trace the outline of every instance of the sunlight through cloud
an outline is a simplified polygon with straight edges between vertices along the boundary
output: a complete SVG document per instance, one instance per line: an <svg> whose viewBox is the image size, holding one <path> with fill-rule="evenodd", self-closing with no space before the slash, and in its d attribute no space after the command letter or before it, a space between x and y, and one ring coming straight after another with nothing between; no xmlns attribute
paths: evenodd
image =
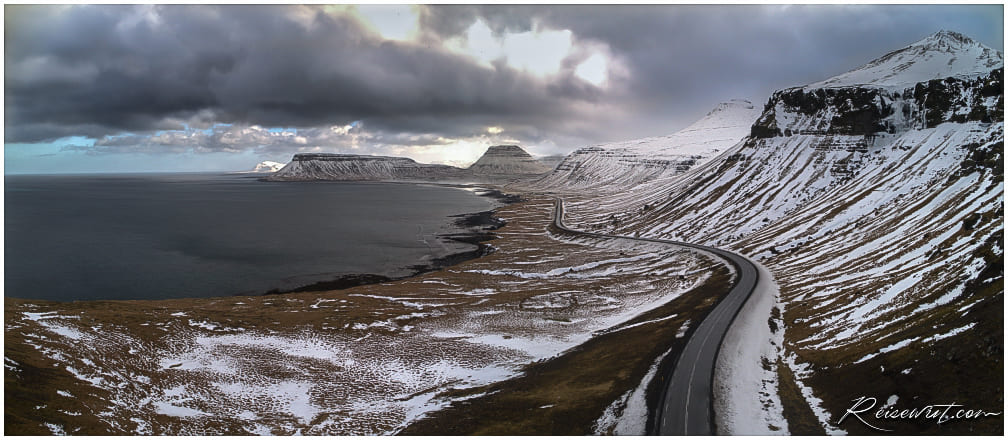
<svg viewBox="0 0 1008 440"><path fill-rule="evenodd" d="M454 39L447 42L446 47L479 60L484 66L491 67L493 62L499 59L504 59L507 65L518 70L523 70L538 76L549 76L559 72L563 61L570 53L572 48L572 32L568 30L545 30L538 26L534 30L520 33L505 33L501 35L495 35L489 26L482 20L477 20L467 29L465 39Z"/></svg>
<svg viewBox="0 0 1008 440"><path fill-rule="evenodd" d="M390 40L406 41L415 37L418 30L418 19L419 15L415 5L366 4L365 4L356 6L358 14L384 38Z"/></svg>
<svg viewBox="0 0 1008 440"><path fill-rule="evenodd" d="M607 61L605 56L600 53L595 53L578 65L575 71L577 76L599 87L604 84L608 76Z"/></svg>

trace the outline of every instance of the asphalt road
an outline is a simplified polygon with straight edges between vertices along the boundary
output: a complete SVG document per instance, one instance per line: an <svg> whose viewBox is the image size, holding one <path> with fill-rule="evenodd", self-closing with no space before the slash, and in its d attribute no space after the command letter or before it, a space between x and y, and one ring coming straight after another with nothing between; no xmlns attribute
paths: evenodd
<svg viewBox="0 0 1008 440"><path fill-rule="evenodd" d="M735 284L724 299L708 315L695 330L681 354L666 389L659 408L657 434L662 435L714 435L713 398L713 380L715 363L723 340L732 322L754 290L758 281L758 272L754 264L746 258L731 252L711 247L676 241L593 233L573 230L563 224L563 200L557 198L553 224L556 228L574 234L593 237L616 238L668 244L697 249L718 255L731 263L739 275Z"/></svg>

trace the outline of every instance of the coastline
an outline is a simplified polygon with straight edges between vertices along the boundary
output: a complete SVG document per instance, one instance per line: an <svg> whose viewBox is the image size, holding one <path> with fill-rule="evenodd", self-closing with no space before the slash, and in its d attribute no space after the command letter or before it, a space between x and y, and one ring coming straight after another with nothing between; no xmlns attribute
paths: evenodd
<svg viewBox="0 0 1008 440"><path fill-rule="evenodd" d="M371 273L355 273L345 274L329 280L319 281L287 289L274 288L262 293L239 293L231 296L253 296L280 295L305 292L342 290L359 286L385 283L407 279L455 265L491 254L495 248L486 242L498 237L491 232L505 226L507 222L494 216L499 207L490 210L449 216L456 219L451 223L462 231L438 235L437 239L466 243L477 247L473 250L453 253L433 258L428 262L405 266L406 275L390 276ZM436 184L442 186L473 190L477 196L495 199L504 206L525 200L519 195L506 193L496 189L470 185ZM396 183L415 184L412 182L389 182Z"/></svg>
<svg viewBox="0 0 1008 440"><path fill-rule="evenodd" d="M339 263L317 270L314 274L290 275L297 272L297 268L283 270L263 282L249 283L241 287L227 286L223 288L212 288L204 294L191 294L187 296L89 297L44 298L34 297L26 292L25 296L5 294L5 299L39 303L45 302L68 303L83 301L153 301L169 299L225 298L258 296L312 291L341 290L357 286L402 280L486 255L493 251L493 246L480 243L497 237L489 232L502 227L505 223L494 217L494 212L503 206L522 200L520 196L509 194L477 184L413 182L374 182L379 183L397 183L422 186L460 189L470 194L461 197L473 195L487 198L471 207L459 206L453 214L453 209L443 210L436 216L427 216L427 222L442 230L425 235L433 246L426 255L417 255L394 262L387 262L383 265L354 265L345 266ZM371 246L376 251L381 251L377 246ZM214 175L218 173L195 173ZM480 209L487 211L472 212Z"/></svg>

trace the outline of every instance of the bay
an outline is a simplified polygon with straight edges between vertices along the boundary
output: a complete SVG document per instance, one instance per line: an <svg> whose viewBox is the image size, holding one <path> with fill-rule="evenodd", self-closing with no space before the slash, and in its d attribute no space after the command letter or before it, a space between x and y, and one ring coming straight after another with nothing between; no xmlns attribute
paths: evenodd
<svg viewBox="0 0 1008 440"><path fill-rule="evenodd" d="M5 214L4 279L5 297L57 300L144 299L207 297L262 293L274 289L285 290L349 274L366 273L397 277L410 273L409 267L439 257L476 248L471 245L438 238L440 234L457 232L452 215L490 210L496 202L459 188L418 184L351 182L260 182L255 175L227 174L136 174L132 175L5 176Z"/></svg>

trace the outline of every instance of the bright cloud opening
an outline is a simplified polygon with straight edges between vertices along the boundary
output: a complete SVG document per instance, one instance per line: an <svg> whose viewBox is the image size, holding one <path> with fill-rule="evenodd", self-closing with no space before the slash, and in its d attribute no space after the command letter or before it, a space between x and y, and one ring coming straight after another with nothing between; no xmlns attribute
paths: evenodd
<svg viewBox="0 0 1008 440"><path fill-rule="evenodd" d="M597 86L601 86L606 82L608 75L607 61L605 56L600 53L595 53L578 65L574 73L579 77Z"/></svg>
<svg viewBox="0 0 1008 440"><path fill-rule="evenodd" d="M572 32L568 30L544 30L538 27L532 31L517 33L505 33L501 35L495 35L489 26L482 20L477 20L467 29L465 39L454 39L447 42L446 47L480 61L484 66L491 67L493 61L504 58L508 66L540 76L546 76L558 73L564 60L570 53L572 48Z"/></svg>
<svg viewBox="0 0 1008 440"><path fill-rule="evenodd" d="M384 39L404 41L412 39L417 35L419 27L419 14L415 5L364 4L357 6L358 15L378 32Z"/></svg>
<svg viewBox="0 0 1008 440"><path fill-rule="evenodd" d="M495 37L491 29L482 20L478 20L467 29L465 39L454 39L447 42L447 47L455 51L472 57L479 61L487 67L491 67L491 62L499 58L503 55L503 49L500 43Z"/></svg>
<svg viewBox="0 0 1008 440"><path fill-rule="evenodd" d="M513 67L531 72L540 76L554 74L560 70L562 61L569 53L572 47L571 37L572 33L568 30L557 31L527 32L507 35L503 42L503 49L509 65Z"/></svg>

